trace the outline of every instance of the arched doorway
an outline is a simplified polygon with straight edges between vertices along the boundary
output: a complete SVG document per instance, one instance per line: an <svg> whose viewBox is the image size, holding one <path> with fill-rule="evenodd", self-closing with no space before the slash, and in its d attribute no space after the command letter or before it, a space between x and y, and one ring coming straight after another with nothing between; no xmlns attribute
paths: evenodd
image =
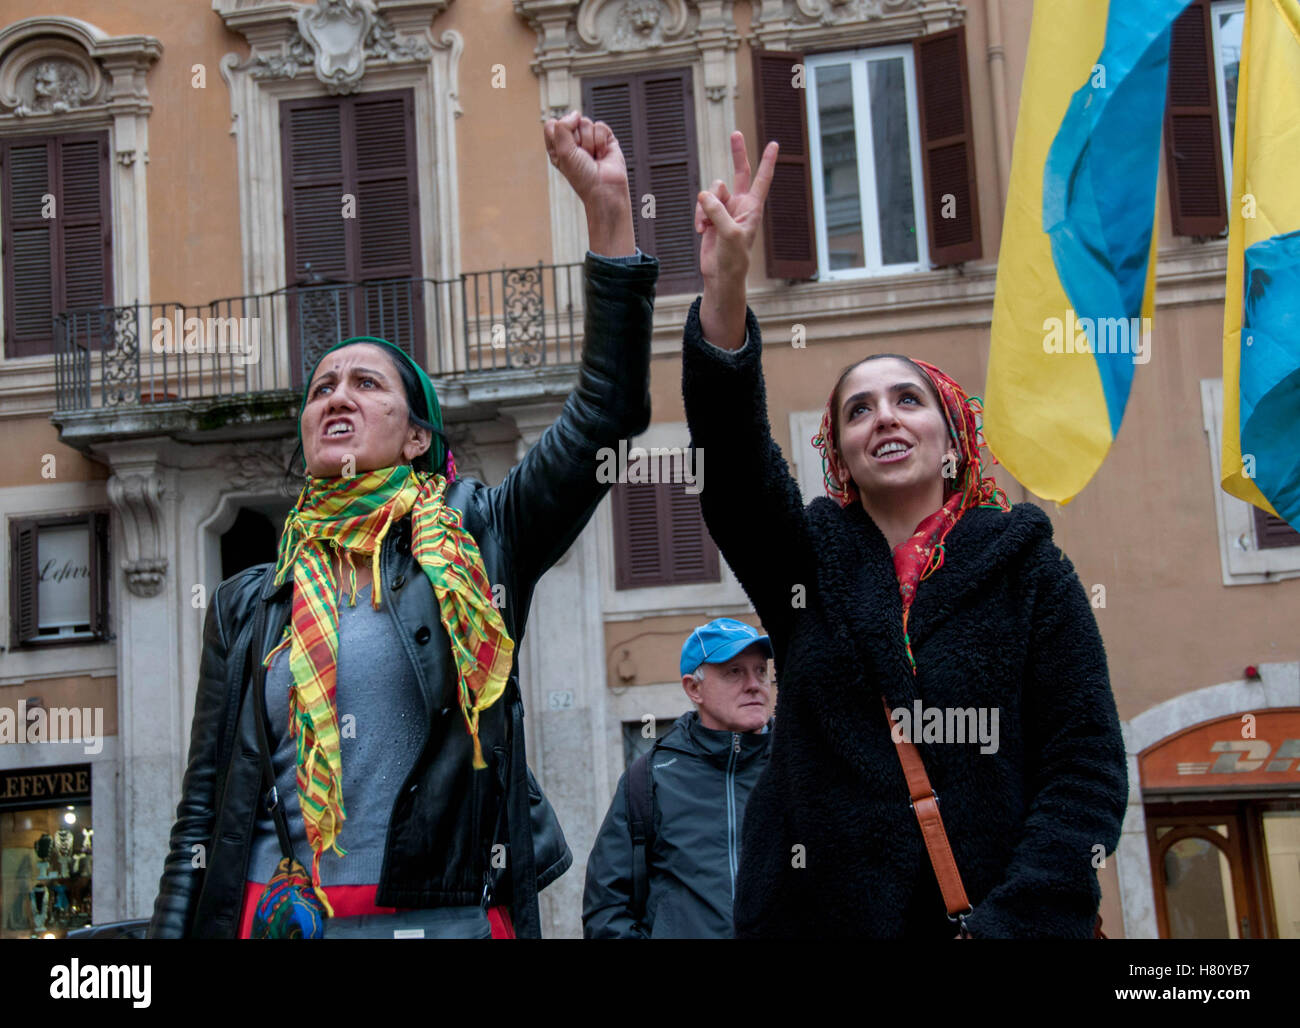
<svg viewBox="0 0 1300 1028"><path fill-rule="evenodd" d="M1240 711L1194 725L1161 739L1138 754L1156 919L1161 938L1300 938L1300 707Z"/></svg>

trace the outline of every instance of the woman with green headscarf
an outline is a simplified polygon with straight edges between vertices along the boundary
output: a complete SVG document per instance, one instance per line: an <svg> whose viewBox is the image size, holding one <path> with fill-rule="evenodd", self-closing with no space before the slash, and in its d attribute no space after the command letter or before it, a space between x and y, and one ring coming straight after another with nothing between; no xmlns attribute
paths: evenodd
<svg viewBox="0 0 1300 1028"><path fill-rule="evenodd" d="M526 765L517 666L518 647L535 583L580 533L607 488L596 476L597 452L643 431L649 420L648 370L653 290L659 264L635 247L625 162L610 128L573 113L545 125L548 154L585 204L590 244L586 265L585 341L578 385L556 421L498 487L457 476L432 382L406 352L379 338L344 339L324 354L309 374L298 424L307 481L283 528L276 564L251 568L220 584L208 609L188 767L150 933L157 937L531 937L541 935L536 893L565 871L572 859L559 825Z"/></svg>

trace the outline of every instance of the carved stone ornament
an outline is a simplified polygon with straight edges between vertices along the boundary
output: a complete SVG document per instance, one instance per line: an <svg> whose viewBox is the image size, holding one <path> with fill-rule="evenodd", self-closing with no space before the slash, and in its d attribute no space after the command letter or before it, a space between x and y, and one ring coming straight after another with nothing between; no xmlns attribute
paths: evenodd
<svg viewBox="0 0 1300 1028"><path fill-rule="evenodd" d="M0 28L0 119L48 119L72 115L84 124L88 108L100 115L117 118L149 114L150 108L147 81L149 68L162 52L161 43L149 36L111 36L90 23L64 16L34 16L14 21Z"/></svg>
<svg viewBox="0 0 1300 1028"><path fill-rule="evenodd" d="M105 90L105 77L97 64L82 50L71 43L58 40L34 40L10 54L0 75L0 105L18 117L63 113L101 101Z"/></svg>
<svg viewBox="0 0 1300 1028"><path fill-rule="evenodd" d="M114 474L107 482L108 497L120 518L126 542L127 556L121 563L128 589L136 596L153 597L161 590L168 564L162 553L164 534L162 521L164 491L159 476L154 473L129 472Z"/></svg>
<svg viewBox="0 0 1300 1028"><path fill-rule="evenodd" d="M889 13L918 6L921 0L793 0L799 11L805 18L817 20L826 25L842 24L877 19Z"/></svg>
<svg viewBox="0 0 1300 1028"><path fill-rule="evenodd" d="M240 444L218 457L216 461L224 482L233 490L239 492L263 491L280 493L285 480L285 473L293 446L293 440L268 440L254 444Z"/></svg>
<svg viewBox="0 0 1300 1028"><path fill-rule="evenodd" d="M394 26L374 8L371 0L318 0L314 6L305 6L297 12L296 29L283 44L279 53L255 53L248 63L254 77L259 79L292 78L310 68L329 93L335 95L358 92L370 60L390 63L429 61L433 54L426 40L416 37L401 37Z"/></svg>
<svg viewBox="0 0 1300 1028"><path fill-rule="evenodd" d="M602 49L612 52L640 51L662 46L665 42L681 37L687 28L690 12L686 0L585 0L579 10L576 21L577 34L585 47Z"/></svg>

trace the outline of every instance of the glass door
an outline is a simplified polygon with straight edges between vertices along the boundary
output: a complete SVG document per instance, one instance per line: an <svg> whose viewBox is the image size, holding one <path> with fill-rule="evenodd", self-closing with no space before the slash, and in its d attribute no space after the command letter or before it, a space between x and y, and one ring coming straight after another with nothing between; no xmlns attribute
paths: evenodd
<svg viewBox="0 0 1300 1028"><path fill-rule="evenodd" d="M1243 850L1244 820L1234 813L1203 816L1149 817L1147 821L1158 920L1162 939L1216 939L1260 937L1261 933L1247 881Z"/></svg>

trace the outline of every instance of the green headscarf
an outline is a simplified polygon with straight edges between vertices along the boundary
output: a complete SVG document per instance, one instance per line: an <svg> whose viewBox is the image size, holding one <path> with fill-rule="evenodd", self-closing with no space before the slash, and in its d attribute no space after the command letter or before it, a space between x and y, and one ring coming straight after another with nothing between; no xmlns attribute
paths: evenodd
<svg viewBox="0 0 1300 1028"><path fill-rule="evenodd" d="M415 415L433 424L438 431L434 433L427 455L434 473L446 474L448 454L442 433L443 421L439 402L431 378L407 352L389 341L378 337L360 336L345 339L323 352L314 364L306 377L300 409L298 435L300 448L302 446L301 423L301 412L307 404L309 390L316 370L325 356L347 345L358 343L369 343L386 347L394 356L394 361L401 360L415 372L424 396L425 412L413 411Z"/></svg>

